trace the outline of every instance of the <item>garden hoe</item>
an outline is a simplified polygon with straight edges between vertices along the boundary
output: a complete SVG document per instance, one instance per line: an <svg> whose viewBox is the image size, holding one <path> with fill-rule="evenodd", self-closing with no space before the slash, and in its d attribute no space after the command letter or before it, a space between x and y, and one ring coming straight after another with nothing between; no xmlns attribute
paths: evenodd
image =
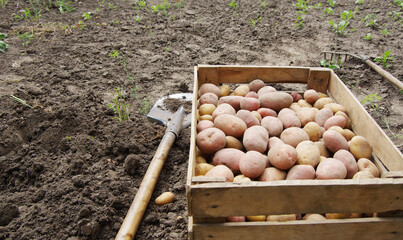
<svg viewBox="0 0 403 240"><path fill-rule="evenodd" d="M338 60L343 60L343 55L344 57L344 61L346 61L348 57L349 56L360 60L365 63L389 81L397 86L398 88L403 89L403 82L399 80L376 64L369 59L369 57L362 55L359 56L357 55L345 52L341 52L323 51L322 53L324 54L324 58L327 59L327 54L330 54L331 60L337 61Z"/></svg>
<svg viewBox="0 0 403 240"><path fill-rule="evenodd" d="M166 96L158 100L154 105L147 116L149 119L154 120L167 126L167 128L161 141L147 170L139 188L127 214L115 239L116 240L131 240L135 235L152 194L164 163L167 157L171 147L182 129L189 126L191 121L191 113L186 115L182 105L175 113L170 112L164 105L164 101L167 99L176 99L182 101L192 101L192 93L180 93Z"/></svg>

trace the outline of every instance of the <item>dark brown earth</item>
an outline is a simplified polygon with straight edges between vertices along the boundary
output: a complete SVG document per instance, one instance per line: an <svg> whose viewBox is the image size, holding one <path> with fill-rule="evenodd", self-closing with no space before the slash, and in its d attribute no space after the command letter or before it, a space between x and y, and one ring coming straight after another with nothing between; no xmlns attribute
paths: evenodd
<svg viewBox="0 0 403 240"><path fill-rule="evenodd" d="M168 94L193 91L193 67L198 64L278 65L283 66L319 66L323 50L337 50L377 57L390 49L393 57L388 72L402 80L402 16L395 14L403 11L394 1L366 0L360 6L351 1L337 1L332 15L323 12L329 6L328 1L310 1L309 5L321 3L320 7L307 9L303 29L294 28L298 9L293 4L299 1L236 1L238 8L229 6L230 0L206 1L169 1L170 9L153 13L151 6L161 4L162 0L147 1L146 7L139 7L139 1L121 0L89 1L70 1L76 10L69 13L60 13L56 1L38 1L36 8L42 10L39 19L15 20L21 9L32 8L28 1L10 0L5 6L0 5L0 33L7 33L8 50L0 56L0 239L114 239L164 131L164 127L147 121L145 114L156 100ZM136 237L138 239L187 239L187 213L185 188L190 132L187 127L172 148ZM390 137L399 149L403 150L402 92L364 64L350 59L336 72L361 102L368 94L377 94L381 99L373 105L365 104L366 108ZM358 10L343 36L336 34L328 24L328 20L341 21L340 14L345 10L353 10L358 6ZM120 102L128 105L128 120L119 121L115 112L108 105L113 103L117 90L126 97ZM160 193L171 190L176 196L175 203L162 206L155 205L153 201ZM362 19L369 14L376 16L376 26L367 27ZM34 35L31 39L20 39L19 35L27 32ZM33 108L11 99L11 95L23 100ZM90 19L84 21L83 14L91 11ZM368 32L374 35L370 41L363 38ZM389 33L388 37L381 33L385 28ZM43 2L53 4L46 7Z"/></svg>

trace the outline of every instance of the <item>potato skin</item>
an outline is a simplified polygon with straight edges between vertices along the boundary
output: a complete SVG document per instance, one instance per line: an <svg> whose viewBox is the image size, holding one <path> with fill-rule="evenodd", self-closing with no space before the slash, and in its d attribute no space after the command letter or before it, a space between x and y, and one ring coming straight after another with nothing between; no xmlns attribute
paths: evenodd
<svg viewBox="0 0 403 240"><path fill-rule="evenodd" d="M270 181L285 180L286 178L287 173L274 167L269 167L265 169L264 170L260 177L259 176L259 181L266 181L264 182Z"/></svg>
<svg viewBox="0 0 403 240"><path fill-rule="evenodd" d="M350 151L354 156L356 159L365 158L370 159L372 156L372 148L371 146L365 137L361 136L355 136L351 139L350 144Z"/></svg>
<svg viewBox="0 0 403 240"><path fill-rule="evenodd" d="M259 79L256 79L252 81L248 84L250 91L258 92L261 88L265 86L265 85L264 81L263 81Z"/></svg>
<svg viewBox="0 0 403 240"><path fill-rule="evenodd" d="M330 127L335 126L340 126L343 130L346 124L346 119L342 116L332 116L326 120L324 124L324 127L327 131Z"/></svg>
<svg viewBox="0 0 403 240"><path fill-rule="evenodd" d="M293 221L297 220L296 215L297 214L282 214L280 215L268 215L266 221L273 221L280 222Z"/></svg>
<svg viewBox="0 0 403 240"><path fill-rule="evenodd" d="M346 108L345 110L344 106L341 105L336 103L329 103L327 104L326 105L325 103L324 108L328 108L331 109L334 114L338 112L338 111L345 112L346 112Z"/></svg>
<svg viewBox="0 0 403 240"><path fill-rule="evenodd" d="M305 91L303 97L304 95L304 98L308 103L313 104L319 99L319 95L317 91L313 89L309 89Z"/></svg>
<svg viewBox="0 0 403 240"><path fill-rule="evenodd" d="M226 136L226 141L225 148L233 148L243 151L244 149L242 142L236 138L232 136Z"/></svg>
<svg viewBox="0 0 403 240"><path fill-rule="evenodd" d="M244 98L241 96L224 96L219 99L219 105L226 103L230 105L237 111L240 109L240 101Z"/></svg>
<svg viewBox="0 0 403 240"><path fill-rule="evenodd" d="M326 158L330 157L330 154L327 148L326 147L324 142L322 138L320 141L314 142L317 147L319 148L320 154L322 156Z"/></svg>
<svg viewBox="0 0 403 240"><path fill-rule="evenodd" d="M336 131L332 130L328 130L324 132L323 137L323 138L325 145L330 151L334 153L341 149L349 150L348 142L347 141L341 134Z"/></svg>
<svg viewBox="0 0 403 240"><path fill-rule="evenodd" d="M206 104L202 104L199 108L199 114L200 116L207 115L213 115L211 114L215 111L216 107L214 104L204 103Z"/></svg>
<svg viewBox="0 0 403 240"><path fill-rule="evenodd" d="M245 98L253 98L258 99L258 95L255 91L252 91L248 92L245 96ZM260 101L259 104L260 106Z"/></svg>
<svg viewBox="0 0 403 240"><path fill-rule="evenodd" d="M231 217L227 217L226 220L228 222L245 222L246 220L245 216L229 216Z"/></svg>
<svg viewBox="0 0 403 240"><path fill-rule="evenodd" d="M285 128L296 127L300 128L301 126L301 122L294 111L288 108L283 108L278 114L278 119L280 119L283 124L284 129Z"/></svg>
<svg viewBox="0 0 403 240"><path fill-rule="evenodd" d="M204 175L215 166L208 163L200 163L196 165L195 170L195 176L202 176Z"/></svg>
<svg viewBox="0 0 403 240"><path fill-rule="evenodd" d="M248 85L247 84L243 84L237 87L236 88L233 93L234 93L235 96L240 96L244 97L250 90Z"/></svg>
<svg viewBox="0 0 403 240"><path fill-rule="evenodd" d="M213 157L212 162L215 165L224 165L231 169L234 172L239 172L239 165L240 159L246 154L242 151L234 148L223 148L216 152Z"/></svg>
<svg viewBox="0 0 403 240"><path fill-rule="evenodd" d="M204 175L204 176L209 177L224 177L226 182L232 182L234 178L234 174L233 173L227 166L223 165L218 165L216 166L215 166Z"/></svg>
<svg viewBox="0 0 403 240"><path fill-rule="evenodd" d="M287 175L286 180L296 180L311 179L315 179L316 173L315 174L315 169L310 165L295 165L289 170Z"/></svg>
<svg viewBox="0 0 403 240"><path fill-rule="evenodd" d="M243 144L246 150L249 151L253 150L262 153L266 151L268 145L269 135L269 134L265 128L259 125L260 126L253 126L245 130L243 138Z"/></svg>
<svg viewBox="0 0 403 240"><path fill-rule="evenodd" d="M297 154L297 164L300 165L312 165L310 166L315 167L319 164L320 160L320 151L318 147L312 141L306 140L308 141L303 141L298 144L296 148Z"/></svg>
<svg viewBox="0 0 403 240"><path fill-rule="evenodd" d="M368 171L376 178L377 178L381 175L380 174L379 170L373 162L366 158L360 158L357 163L359 171Z"/></svg>
<svg viewBox="0 0 403 240"><path fill-rule="evenodd" d="M226 135L223 131L219 129L214 127L215 128L208 128L202 131L196 135L196 144L202 153L207 154L212 154L221 149L224 148L225 144L225 139Z"/></svg>
<svg viewBox="0 0 403 240"><path fill-rule="evenodd" d="M347 171L347 178L350 179L358 172L358 165L355 158L354 157L349 151L342 149L341 149L334 154L333 158L336 159L340 160L345 166Z"/></svg>
<svg viewBox="0 0 403 240"><path fill-rule="evenodd" d="M280 138L276 137L270 137L269 140L268 145L268 149L270 149L278 145L285 144Z"/></svg>
<svg viewBox="0 0 403 240"><path fill-rule="evenodd" d="M328 108L323 108L316 113L315 118L315 122L319 124L319 126L323 127L326 120L333 116L333 112Z"/></svg>
<svg viewBox="0 0 403 240"><path fill-rule="evenodd" d="M277 91L274 87L270 86L265 86L261 88L257 91L257 93L259 97L264 94L267 93L271 92L275 92Z"/></svg>
<svg viewBox="0 0 403 240"><path fill-rule="evenodd" d="M328 158L319 163L319 164L316 171L316 178L319 179L345 179L347 175L347 171L343 163L340 161L336 159L332 158Z"/></svg>
<svg viewBox="0 0 403 240"><path fill-rule="evenodd" d="M206 93L201 96L200 95L199 101L198 99L200 105L208 103L217 106L218 102L218 96L216 94L209 92L207 93Z"/></svg>
<svg viewBox="0 0 403 240"><path fill-rule="evenodd" d="M199 89L199 96L201 96L206 93L210 92L215 94L219 97L221 97L221 92L219 87L211 83L205 83L201 85Z"/></svg>
<svg viewBox="0 0 403 240"><path fill-rule="evenodd" d="M229 95L231 90L229 85L228 84L224 84L219 87L221 94L222 97L227 96Z"/></svg>
<svg viewBox="0 0 403 240"><path fill-rule="evenodd" d="M258 110L260 107L260 102L257 98L245 97L241 99L240 104L240 108L245 110L252 111Z"/></svg>
<svg viewBox="0 0 403 240"><path fill-rule="evenodd" d="M259 108L257 111L261 116L263 118L267 116L270 116L277 117L277 113L273 110L268 108Z"/></svg>
<svg viewBox="0 0 403 240"><path fill-rule="evenodd" d="M262 107L268 108L272 109L276 111L279 111L284 108L288 108L293 102L293 99L291 95L285 92L279 91L275 91L277 92L269 92L258 96Z"/></svg>
<svg viewBox="0 0 403 240"><path fill-rule="evenodd" d="M204 120L200 121L197 125L197 132L200 132L204 130L205 129L214 127L214 123L208 120Z"/></svg>
<svg viewBox="0 0 403 240"><path fill-rule="evenodd" d="M263 118L260 124L263 127L268 131L270 136L280 136L283 130L283 124L280 119L276 118L278 117L267 116Z"/></svg>
<svg viewBox="0 0 403 240"><path fill-rule="evenodd" d="M345 112L339 111L337 112L333 115L338 116L342 116L346 119L346 123L345 128L347 129L351 129L351 121Z"/></svg>
<svg viewBox="0 0 403 240"><path fill-rule="evenodd" d="M326 219L326 217L322 216L324 215L318 214L305 214L305 217L304 215L303 220L319 221L327 220Z"/></svg>
<svg viewBox="0 0 403 240"><path fill-rule="evenodd" d="M287 170L291 168L296 162L298 157L296 149L290 145L286 144L281 144L271 148L268 152L267 156L269 161L271 165L281 170Z"/></svg>
<svg viewBox="0 0 403 240"><path fill-rule="evenodd" d="M364 170L363 171L359 171L354 175L352 179L370 179L375 178L373 174L370 171Z"/></svg>
<svg viewBox="0 0 403 240"><path fill-rule="evenodd" d="M315 121L316 112L314 108L306 107L302 107L301 109L296 111L296 114L300 121L302 127L306 125L307 123Z"/></svg>
<svg viewBox="0 0 403 240"><path fill-rule="evenodd" d="M295 147L301 142L305 140L309 140L309 136L308 135L303 129L296 127L291 127L286 129L281 133L280 138L283 142L292 146Z"/></svg>
<svg viewBox="0 0 403 240"><path fill-rule="evenodd" d="M308 122L303 128L303 129L308 135L310 140L314 142L321 140L322 134L319 124L318 124L315 122Z"/></svg>
<svg viewBox="0 0 403 240"><path fill-rule="evenodd" d="M334 103L333 99L329 97L323 97L325 98L320 98L314 103L314 107L318 108L319 109L325 108L324 107L325 105L329 103Z"/></svg>
<svg viewBox="0 0 403 240"><path fill-rule="evenodd" d="M260 125L260 123L253 113L247 110L243 110L241 109L234 115L237 117L243 120L247 126L248 128L256 125Z"/></svg>
<svg viewBox="0 0 403 240"><path fill-rule="evenodd" d="M241 173L246 177L251 178L255 178L261 175L265 169L267 162L267 157L259 152L255 151L247 151L244 156L240 159L239 166Z"/></svg>
<svg viewBox="0 0 403 240"><path fill-rule="evenodd" d="M213 119L214 119L218 116L225 114L235 115L236 113L236 111L230 104L224 103L218 105L212 114Z"/></svg>
<svg viewBox="0 0 403 240"><path fill-rule="evenodd" d="M235 116L228 114L224 114L217 116L214 120L214 126L219 129L223 131L226 135L232 136L238 138L242 136L247 128L247 126L243 120Z"/></svg>
<svg viewBox="0 0 403 240"><path fill-rule="evenodd" d="M289 94L293 97L293 101L296 102L297 102L302 99L302 95L297 92L294 91Z"/></svg>

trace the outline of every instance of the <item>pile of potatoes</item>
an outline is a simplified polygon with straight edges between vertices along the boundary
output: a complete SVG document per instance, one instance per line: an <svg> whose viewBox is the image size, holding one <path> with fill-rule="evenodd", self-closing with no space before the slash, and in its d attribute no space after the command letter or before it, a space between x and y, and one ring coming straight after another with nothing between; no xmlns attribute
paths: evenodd
<svg viewBox="0 0 403 240"><path fill-rule="evenodd" d="M351 130L351 123L345 108L324 93L318 92L312 89L306 90L302 95L296 92L277 91L274 87L266 85L262 80L256 79L249 83L239 85L231 92L231 85L225 84L219 86L209 83L201 85L198 92L197 133L196 137L197 153L195 171L195 176L224 177L229 182L270 181L285 180L320 179L347 179L378 178L380 173L378 169L371 160L372 154L372 148L364 137L355 135ZM239 221L236 218L230 221Z"/></svg>

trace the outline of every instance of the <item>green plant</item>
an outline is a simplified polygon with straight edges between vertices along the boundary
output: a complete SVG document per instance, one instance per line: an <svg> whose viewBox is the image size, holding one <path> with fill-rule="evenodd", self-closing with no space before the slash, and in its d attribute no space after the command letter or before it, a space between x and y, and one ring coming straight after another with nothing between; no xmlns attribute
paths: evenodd
<svg viewBox="0 0 403 240"><path fill-rule="evenodd" d="M355 3L355 4L360 5L362 5L364 1L365 0L356 0Z"/></svg>
<svg viewBox="0 0 403 240"><path fill-rule="evenodd" d="M328 3L330 7L334 8L336 3L336 1L332 0L327 0L327 4Z"/></svg>
<svg viewBox="0 0 403 240"><path fill-rule="evenodd" d="M386 28L381 31L384 36L386 37L390 35L390 33L389 33L387 28Z"/></svg>
<svg viewBox="0 0 403 240"><path fill-rule="evenodd" d="M402 11L403 9L403 0L393 0L393 1L396 5L401 7Z"/></svg>
<svg viewBox="0 0 403 240"><path fill-rule="evenodd" d="M380 108L379 107L377 103L376 105L376 102L383 99L375 93L374 94L370 94L364 97L364 99L360 102L365 105L366 104L370 104L371 108L376 109Z"/></svg>
<svg viewBox="0 0 403 240"><path fill-rule="evenodd" d="M295 28L298 29L302 29L304 27L305 13L304 11L299 11L296 13L299 13L298 17L297 15L297 20L293 23L295 23Z"/></svg>
<svg viewBox="0 0 403 240"><path fill-rule="evenodd" d="M7 34L1 33L0 34L0 52L5 52L7 49L8 48L8 44L7 44L2 40L6 38L7 38Z"/></svg>
<svg viewBox="0 0 403 240"><path fill-rule="evenodd" d="M178 1L177 1L173 4L178 8L176 9L181 9L183 6L182 7L183 1L184 0L180 0Z"/></svg>
<svg viewBox="0 0 403 240"><path fill-rule="evenodd" d="M362 20L365 24L366 26L370 27L374 27L376 24L376 15L374 14L370 14L365 16L362 18Z"/></svg>
<svg viewBox="0 0 403 240"><path fill-rule="evenodd" d="M138 8L145 8L147 4L147 1L145 0L140 0L135 3L135 4L137 7Z"/></svg>
<svg viewBox="0 0 403 240"><path fill-rule="evenodd" d="M390 57L391 50L386 50L388 51L385 51L383 55L375 58L374 61L377 62L381 63L385 68L389 68L390 67L389 62L395 57Z"/></svg>
<svg viewBox="0 0 403 240"><path fill-rule="evenodd" d="M117 50L113 50L111 54L109 54L109 57L113 58L117 58L119 56L119 52Z"/></svg>
<svg viewBox="0 0 403 240"><path fill-rule="evenodd" d="M145 115L148 113L152 106L152 105L148 99L143 99L141 103L138 104L140 104L140 108L139 110L140 114Z"/></svg>
<svg viewBox="0 0 403 240"><path fill-rule="evenodd" d="M87 12L82 15L82 16L84 19L85 20L90 20L91 18L91 14L93 13L89 12Z"/></svg>
<svg viewBox="0 0 403 240"><path fill-rule="evenodd" d="M26 32L22 34L18 33L18 38L22 40L28 40L24 42L21 44L25 47L26 47L30 44L32 39L36 37L35 36L33 33L29 32Z"/></svg>
<svg viewBox="0 0 403 240"><path fill-rule="evenodd" d="M0 0L0 5L3 9L8 3L8 0Z"/></svg>
<svg viewBox="0 0 403 240"><path fill-rule="evenodd" d="M118 116L119 117L113 117L116 118L121 122L129 119L129 112L128 108L129 104L126 104L125 101L125 91L121 88L116 88L114 92L114 94L113 103L108 104L108 107L114 111Z"/></svg>
<svg viewBox="0 0 403 240"><path fill-rule="evenodd" d="M58 8L61 13L69 13L77 9L73 6L71 5L74 4L70 1L62 0L58 0L60 1L56 1L55 4L60 8Z"/></svg>
<svg viewBox="0 0 403 240"><path fill-rule="evenodd" d="M136 20L139 24L141 20L141 16L139 15L136 16Z"/></svg>
<svg viewBox="0 0 403 240"><path fill-rule="evenodd" d="M364 37L364 39L368 41L372 39L373 35L371 33L367 33Z"/></svg>
<svg viewBox="0 0 403 240"><path fill-rule="evenodd" d="M324 59L320 61L320 65L323 67L325 67L329 68L333 70L334 69L340 69L340 66L338 64L334 64L330 62L328 62L328 61Z"/></svg>
<svg viewBox="0 0 403 240"><path fill-rule="evenodd" d="M342 35L346 34L345 33L345 30L350 23L350 19L354 18L354 16L358 10L358 8L357 8L353 11L343 11L340 17L343 19L338 23L336 23L332 20L331 19L328 23L332 26L334 31L339 34Z"/></svg>
<svg viewBox="0 0 403 240"><path fill-rule="evenodd" d="M170 10L170 5L168 1L166 0L164 0L161 4L153 5L152 4L151 8L154 13L158 13L159 11L163 11L164 15L168 16L167 15L167 12L169 8Z"/></svg>
<svg viewBox="0 0 403 240"><path fill-rule="evenodd" d="M236 10L239 8L239 4L234 0L231 0L231 1L228 5L232 8Z"/></svg>
<svg viewBox="0 0 403 240"><path fill-rule="evenodd" d="M326 8L325 7L324 12L329 15L330 15L334 13L334 9L330 7Z"/></svg>
<svg viewBox="0 0 403 240"><path fill-rule="evenodd" d="M255 28L257 22L259 22L262 18L262 16L258 16L260 17L256 19L252 19L251 18L250 23L253 29L254 28Z"/></svg>
<svg viewBox="0 0 403 240"><path fill-rule="evenodd" d="M400 20L402 24L402 15L401 17L402 12L392 11L394 12L389 12L389 16L393 17L392 18L392 20L396 21Z"/></svg>
<svg viewBox="0 0 403 240"><path fill-rule="evenodd" d="M311 6L306 5L309 3L309 0L305 1L303 0L298 0L298 2L293 4L297 9L302 10L304 11L309 9Z"/></svg>
<svg viewBox="0 0 403 240"><path fill-rule="evenodd" d="M114 10L117 10L118 6L116 5L111 4L113 3L108 3L108 7Z"/></svg>
<svg viewBox="0 0 403 240"><path fill-rule="evenodd" d="M262 8L266 9L268 5L267 1L263 1L260 3L261 7L264 7Z"/></svg>
<svg viewBox="0 0 403 240"><path fill-rule="evenodd" d="M35 106L32 106L27 103L26 102L26 101L19 98L13 95L10 95L11 99L12 99L32 109L33 108L35 108Z"/></svg>

